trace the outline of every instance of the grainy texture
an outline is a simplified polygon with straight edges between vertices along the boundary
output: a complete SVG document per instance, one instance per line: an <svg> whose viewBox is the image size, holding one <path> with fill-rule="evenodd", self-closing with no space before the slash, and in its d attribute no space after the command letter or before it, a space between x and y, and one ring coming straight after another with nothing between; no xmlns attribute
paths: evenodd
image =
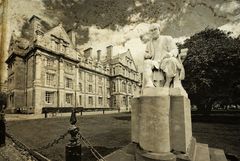
<svg viewBox="0 0 240 161"><path fill-rule="evenodd" d="M84 116L78 118L77 126L79 126L82 133L103 156L104 156L114 151L118 148L122 147L130 143L131 139L130 129L131 125L130 119L130 114L110 114L108 115ZM230 153L240 156L239 148L240 142L239 138L240 134L240 117L232 116L215 116L207 117L193 116L193 135L197 140L199 142L207 144L211 147L224 149L225 153ZM12 134L29 147L36 148L43 146L65 132L69 126L69 117L44 119L21 121L12 121L7 123L8 127L8 132ZM49 149L44 150L39 152L55 161L59 161L64 160L64 148L68 140L64 140L63 142ZM86 157L92 161L94 157L91 154L87 148L83 147L83 157L88 161ZM215 123L220 121L222 123Z"/></svg>

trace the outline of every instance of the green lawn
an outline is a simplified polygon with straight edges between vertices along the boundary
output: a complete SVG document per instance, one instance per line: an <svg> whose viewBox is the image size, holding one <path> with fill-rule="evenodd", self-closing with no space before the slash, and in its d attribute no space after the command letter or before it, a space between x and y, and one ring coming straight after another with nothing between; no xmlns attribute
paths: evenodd
<svg viewBox="0 0 240 161"><path fill-rule="evenodd" d="M91 116L78 116L78 120L77 125L82 133L103 156L113 151L130 143L130 114L125 114L120 114L97 115ZM232 153L240 156L240 117L235 117L226 116L222 117L193 117L193 135L196 137L198 142L204 143L208 143L210 147L222 148L228 153ZM32 148L38 148L50 142L68 130L69 124L69 118L65 117L60 118L54 118L22 121L12 121L7 123L8 127L8 132L15 136L15 137L28 146ZM59 161L64 160L65 154L65 146L67 143L69 138L68 136L65 140L54 146L48 149L40 151L41 153L54 161ZM93 157L90 152L86 147L83 147L83 161L94 161Z"/></svg>

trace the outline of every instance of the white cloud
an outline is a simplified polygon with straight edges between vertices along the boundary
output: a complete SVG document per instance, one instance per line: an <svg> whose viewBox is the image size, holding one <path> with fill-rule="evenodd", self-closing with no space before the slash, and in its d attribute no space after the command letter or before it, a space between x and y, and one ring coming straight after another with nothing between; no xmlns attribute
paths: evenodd
<svg viewBox="0 0 240 161"><path fill-rule="evenodd" d="M226 2L221 5L216 5L215 7L221 11L223 13L232 13L237 9L239 9L240 5L240 3L237 1L232 1L230 2Z"/></svg>
<svg viewBox="0 0 240 161"><path fill-rule="evenodd" d="M106 52L106 47L109 45L113 45L113 54L115 55L120 54L130 49L132 55L135 60L137 65L141 65L142 64L143 56L145 49L145 45L141 42L140 38L139 38L142 33L146 33L147 32L149 27L149 23L141 23L137 25L127 25L123 27L119 27L118 30L112 31L114 30L106 29L101 29L94 26L89 27L89 41L85 44L81 46L80 47L81 51L89 47L93 47L93 56L96 56L96 51L100 49L101 51L102 49L103 56Z"/></svg>

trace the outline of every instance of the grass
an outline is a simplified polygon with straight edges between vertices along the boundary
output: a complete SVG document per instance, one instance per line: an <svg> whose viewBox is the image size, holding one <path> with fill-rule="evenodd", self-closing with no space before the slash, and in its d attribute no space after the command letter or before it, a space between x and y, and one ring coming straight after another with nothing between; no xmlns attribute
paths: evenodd
<svg viewBox="0 0 240 161"><path fill-rule="evenodd" d="M91 116L78 116L77 126L80 127L81 132L103 156L104 156L130 143L130 131L131 125L130 118L130 114L119 114L97 115ZM193 134L196 138L198 142L206 143L211 147L224 149L226 153L234 154L240 156L240 117L224 116L193 116ZM69 117L63 117L61 118L56 118L21 121L12 121L7 123L7 128L9 132L22 142L31 148L38 148L52 141L60 135L66 132L69 127ZM39 151L42 154L54 161L62 161L65 157L65 146L68 142L69 136L68 137L56 145L47 149ZM82 151L84 161L91 161L95 160L89 149L83 146Z"/></svg>

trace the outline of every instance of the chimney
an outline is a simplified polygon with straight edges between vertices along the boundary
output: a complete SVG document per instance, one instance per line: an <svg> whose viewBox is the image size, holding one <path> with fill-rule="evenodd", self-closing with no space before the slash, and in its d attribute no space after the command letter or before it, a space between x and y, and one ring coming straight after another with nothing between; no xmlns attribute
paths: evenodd
<svg viewBox="0 0 240 161"><path fill-rule="evenodd" d="M73 45L76 46L76 32L72 29L71 28L68 32L68 34L71 40Z"/></svg>
<svg viewBox="0 0 240 161"><path fill-rule="evenodd" d="M43 34L41 20L40 18L34 15L29 19L30 27L32 32L33 38L34 41L37 37L38 36Z"/></svg>
<svg viewBox="0 0 240 161"><path fill-rule="evenodd" d="M99 62L101 58L101 50L97 50L97 61Z"/></svg>
<svg viewBox="0 0 240 161"><path fill-rule="evenodd" d="M84 51L84 57L87 58L88 58L92 56L92 48L91 47L85 50Z"/></svg>
<svg viewBox="0 0 240 161"><path fill-rule="evenodd" d="M112 58L112 53L113 47L114 46L110 45L106 47L107 53L107 60L111 60Z"/></svg>

